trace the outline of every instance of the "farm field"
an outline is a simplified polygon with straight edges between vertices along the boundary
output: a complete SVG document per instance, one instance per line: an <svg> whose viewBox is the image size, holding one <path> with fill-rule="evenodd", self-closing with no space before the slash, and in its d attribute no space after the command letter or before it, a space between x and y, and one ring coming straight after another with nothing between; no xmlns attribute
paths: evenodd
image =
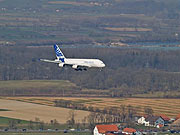
<svg viewBox="0 0 180 135"><path fill-rule="evenodd" d="M44 89L48 87L58 88L58 86L61 86L61 88L74 87L75 87L75 84L72 83L68 81L60 80L51 80L53 81L49 80L31 80L17 81L19 80L15 81L14 80L12 81L0 81L0 88L1 90L6 89L10 90L13 89L17 90L20 89Z"/></svg>
<svg viewBox="0 0 180 135"><path fill-rule="evenodd" d="M145 106L146 107L151 107L153 110L155 115L156 114L165 114L169 116L170 117L174 117L180 112L180 108L179 103L180 105L180 99L160 99L156 98L154 99L148 98L150 99L140 98L82 98L64 97L4 97L5 99L12 100L19 100L19 101L32 103L45 105L48 106L54 106L54 101L60 99L73 101L74 102L83 104L87 106L98 107L96 108L104 109L104 107L119 107L122 105L126 105L126 106L130 105L138 108L138 112L139 114L143 114ZM7 109L12 109L10 108L4 108Z"/></svg>
<svg viewBox="0 0 180 135"><path fill-rule="evenodd" d="M92 1L72 0L60 0L62 1L54 0L50 1L46 0L41 1L41 0L32 1L16 0L12 4L11 0L0 0L0 32L0 44L4 44L23 45L25 44L44 45L44 43L49 44L56 42L71 43L75 43L82 44L87 43L94 44L94 41L98 43L104 42L107 43L110 41L116 42L120 40L128 42L141 41L147 41L147 35L149 41L156 41L158 40L163 41L176 40L172 33L178 33L179 29L173 26L176 23L178 27L179 21L178 14L173 14L180 11L178 7L175 8L173 5L178 5L178 0L174 0L172 4L167 1L162 1L148 2L148 4L146 0L136 0L132 1L118 0L114 1L110 0L102 1L96 0ZM170 8L174 8L174 12L167 17L166 15ZM150 11L149 9L147 12L147 8L141 8L148 6L146 5L152 6ZM130 8L132 4L134 7ZM150 38L149 34L152 35Z"/></svg>
<svg viewBox="0 0 180 135"><path fill-rule="evenodd" d="M40 119L40 121L44 121L46 123L50 123L50 120L54 120L55 119L60 123L66 123L67 119L68 120L70 109L62 108L58 107L48 106L36 104L23 102L17 101L12 100L0 99L0 108L10 110L8 111L0 111L0 116L5 117L24 120L30 121L30 120L34 121L36 117ZM90 113L86 111L77 110L75 113L76 115L75 120L81 122L82 119Z"/></svg>
<svg viewBox="0 0 180 135"><path fill-rule="evenodd" d="M4 96L8 95L12 96L19 95L32 95L30 96L37 95L61 95L64 93L72 93L72 90L75 91L79 90L77 86L69 81L63 80L25 80L21 81L17 80L12 80L14 81L0 81L0 94Z"/></svg>

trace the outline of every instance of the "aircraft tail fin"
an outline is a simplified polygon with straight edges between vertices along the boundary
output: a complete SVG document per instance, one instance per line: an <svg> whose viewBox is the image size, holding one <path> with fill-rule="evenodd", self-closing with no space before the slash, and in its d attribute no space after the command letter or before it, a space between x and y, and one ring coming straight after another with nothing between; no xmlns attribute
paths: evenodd
<svg viewBox="0 0 180 135"><path fill-rule="evenodd" d="M56 55L57 59L61 61L62 62L64 62L65 56L64 55L58 46L58 44L57 46L55 43L54 48Z"/></svg>

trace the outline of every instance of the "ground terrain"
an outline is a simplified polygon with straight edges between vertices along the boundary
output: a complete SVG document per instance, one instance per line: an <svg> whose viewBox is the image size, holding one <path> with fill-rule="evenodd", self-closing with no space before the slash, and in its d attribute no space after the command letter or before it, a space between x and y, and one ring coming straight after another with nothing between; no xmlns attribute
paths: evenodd
<svg viewBox="0 0 180 135"><path fill-rule="evenodd" d="M41 0L32 1L28 0L14 0L14 4L9 0L0 0L0 44L20 45L26 44L41 45L45 45L59 42L67 44L77 43L80 44L84 43L89 44L117 42L142 42L140 41L158 42L165 41L170 42L179 41L180 30L179 23L180 16L179 11L179 1L177 0L169 1L171 0L155 0L151 1L145 0L136 0L132 1L128 0L92 0L85 1L79 0L64 0L60 1L52 0L53 1L45 0L41 1Z"/></svg>
<svg viewBox="0 0 180 135"><path fill-rule="evenodd" d="M0 116L12 118L24 120L31 121L29 120L35 121L35 118L38 118L46 123L50 123L50 120L54 120L55 119L60 123L66 123L67 119L68 121L69 113L70 109L56 107L52 106L44 105L37 104L24 102L12 100L0 99L0 106L2 109L6 109L10 111L0 111ZM82 122L81 121L82 119L90 113L86 111L78 111L77 109L76 116L76 121ZM19 99L20 101L20 98Z"/></svg>
<svg viewBox="0 0 180 135"><path fill-rule="evenodd" d="M52 113L53 118L57 117L55 116L60 116L60 114L65 115L68 111L65 109L52 107L54 106L54 102L53 101L61 99L73 101L73 102L83 104L87 106L91 106L103 109L106 107L119 107L122 105L126 105L126 106L130 105L138 108L138 114L144 115L144 108L147 107L151 107L153 110L155 115L161 114L165 114L170 117L175 118L180 111L179 103L180 105L180 99L161 99L155 98L157 99L133 98L83 98L63 97L2 97L1 101L6 101L6 100L10 103L16 102L17 106L24 105L26 105L31 106L35 108L39 106L39 104L43 105L44 106L40 106L40 108L36 110L37 112L37 117L44 119L44 121L49 121L50 118L44 118L43 116L47 115L44 111L48 109L55 109L53 112L57 112L57 114ZM15 118L19 118L19 114L23 110L15 110L14 114L13 112ZM3 116L13 116L11 110L9 113L5 113L1 112L0 113ZM13 106L5 107L8 105L4 105L3 107L2 105L2 109L6 109L13 110ZM80 116L84 116L88 115L88 112L83 112L79 111L84 115L79 115L76 117L81 118L83 118ZM64 122L66 118L62 117L64 118L59 117L58 119L60 122ZM33 119L32 116L34 115L30 114L26 114L24 118L29 115L31 116L31 119ZM42 117L41 117L40 110L45 110L42 112ZM24 111L27 113L28 109ZM60 113L61 109L62 110L64 111ZM20 101L22 102L17 102L18 101L16 100ZM28 119L30 120L30 116ZM27 104L30 103L32 104Z"/></svg>

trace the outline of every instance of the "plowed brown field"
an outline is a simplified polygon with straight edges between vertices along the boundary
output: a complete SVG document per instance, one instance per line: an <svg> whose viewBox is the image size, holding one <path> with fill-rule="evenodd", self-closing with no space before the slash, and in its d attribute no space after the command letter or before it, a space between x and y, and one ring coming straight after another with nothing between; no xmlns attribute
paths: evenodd
<svg viewBox="0 0 180 135"><path fill-rule="evenodd" d="M41 105L37 104L24 102L12 100L0 99L0 109L6 109L11 111L0 111L0 116L6 117L19 119L26 120L35 120L35 118L39 118L41 122L42 121L43 121L47 123L50 123L50 120L54 120L55 119L60 123L66 123L66 122L68 118L70 109L63 108L50 106L45 105ZM81 122L82 119L90 113L86 111L77 110L75 113L76 114L75 119L76 121Z"/></svg>
<svg viewBox="0 0 180 135"><path fill-rule="evenodd" d="M8 97L5 99L17 100L25 102L40 104L48 106L54 106L53 100L54 101L58 99L70 100L75 102L85 104L83 105L97 107L101 109L102 109L105 107L119 107L122 105L130 105L136 107L138 107L138 112L139 114L143 114L144 112L144 108L147 107L151 107L153 110L155 115L156 114L165 114L169 116L170 117L174 117L178 114L180 113L180 99L154 99L136 98L82 98L64 97ZM5 108L0 108L3 109L7 109ZM6 108L9 109L11 108Z"/></svg>

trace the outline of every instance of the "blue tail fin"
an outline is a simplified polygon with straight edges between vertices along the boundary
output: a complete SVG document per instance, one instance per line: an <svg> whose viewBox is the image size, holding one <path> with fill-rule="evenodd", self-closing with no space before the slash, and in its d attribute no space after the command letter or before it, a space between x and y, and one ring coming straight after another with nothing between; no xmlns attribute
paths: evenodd
<svg viewBox="0 0 180 135"><path fill-rule="evenodd" d="M54 48L56 55L57 59L61 61L62 62L64 62L65 57L59 47L58 47L55 43Z"/></svg>

